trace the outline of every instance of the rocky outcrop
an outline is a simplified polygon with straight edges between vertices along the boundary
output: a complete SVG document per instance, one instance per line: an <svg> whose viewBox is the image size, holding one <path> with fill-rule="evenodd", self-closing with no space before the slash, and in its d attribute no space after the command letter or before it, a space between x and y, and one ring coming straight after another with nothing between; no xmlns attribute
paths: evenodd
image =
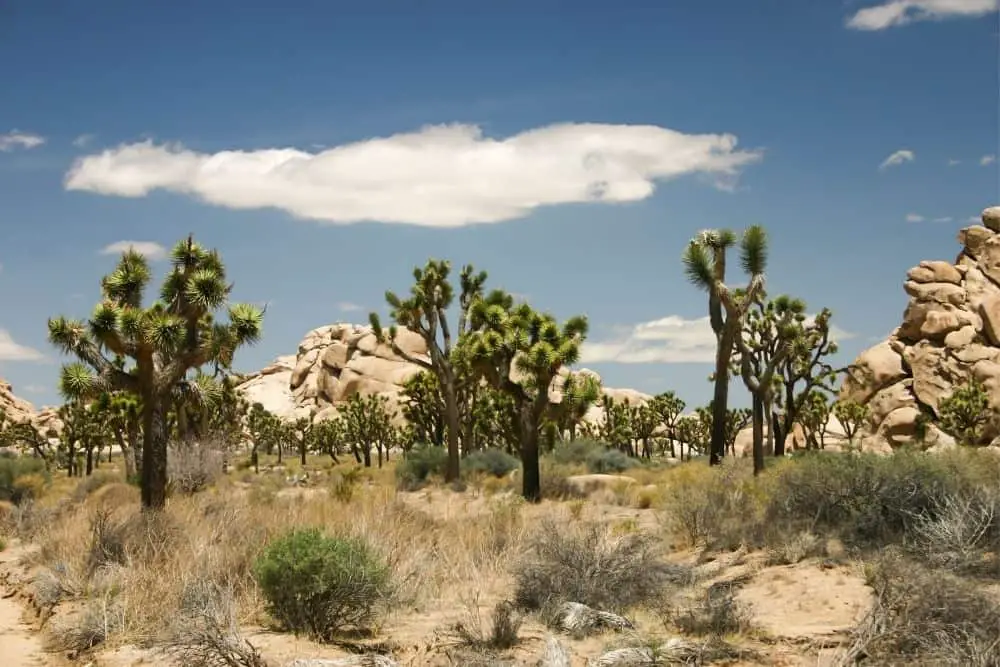
<svg viewBox="0 0 1000 667"><path fill-rule="evenodd" d="M919 417L922 413L937 417L940 405L956 388L975 378L983 382L989 393L991 406L1000 410L1000 207L991 207L982 212L982 224L961 229L957 237L963 249L953 264L943 261L923 261L908 271L904 287L910 298L899 327L884 341L866 350L857 358L841 390L841 398L854 400L868 405L871 412L870 435L893 446L913 441ZM951 438L931 426L924 440L928 447L941 447L955 444ZM1000 424L997 432L988 434L992 439L1000 434Z"/></svg>
<svg viewBox="0 0 1000 667"><path fill-rule="evenodd" d="M386 396L392 406L400 406L402 387L406 381L421 371L421 367L396 354L389 345L378 342L370 326L339 323L315 329L307 333L299 345L296 355L280 357L262 371L242 376L237 388L249 402L260 402L272 412L285 419L308 416L319 421L335 414L338 406L356 394ZM417 333L400 329L396 340L398 347L410 357L428 360L425 342ZM606 388L603 392L616 400L628 399L633 405L650 399L648 395L634 390ZM557 402L562 399L558 389L562 379L557 379L550 391L551 400ZM601 409L595 406L587 416L591 421L599 418ZM593 371L582 369L575 373L592 375L600 379Z"/></svg>
<svg viewBox="0 0 1000 667"><path fill-rule="evenodd" d="M22 422L29 421L40 432L55 437L61 430L63 425L58 416L55 408L47 407L37 411L31 403L15 395L12 386L0 377L0 407L11 422Z"/></svg>

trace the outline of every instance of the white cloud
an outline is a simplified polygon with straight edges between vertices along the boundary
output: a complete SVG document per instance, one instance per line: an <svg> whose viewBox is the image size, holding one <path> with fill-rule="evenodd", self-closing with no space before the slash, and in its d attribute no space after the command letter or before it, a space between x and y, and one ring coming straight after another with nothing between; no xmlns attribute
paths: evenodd
<svg viewBox="0 0 1000 667"><path fill-rule="evenodd" d="M902 149L896 151L890 155L880 164L879 169L883 170L893 166L897 166L907 162L911 162L915 160L915 154L912 150Z"/></svg>
<svg viewBox="0 0 1000 667"><path fill-rule="evenodd" d="M908 222L922 222L926 219L924 216L914 213L910 213L905 216L905 220Z"/></svg>
<svg viewBox="0 0 1000 667"><path fill-rule="evenodd" d="M78 136L72 141L72 145L79 148L83 148L90 144L96 136L93 134L86 133Z"/></svg>
<svg viewBox="0 0 1000 667"><path fill-rule="evenodd" d="M995 154L988 154L990 155L985 155L981 158L979 162L981 166L987 166L996 162L997 158Z"/></svg>
<svg viewBox="0 0 1000 667"><path fill-rule="evenodd" d="M337 310L344 312L355 312L363 310L363 306L347 301L336 303Z"/></svg>
<svg viewBox="0 0 1000 667"><path fill-rule="evenodd" d="M16 343L8 331L0 328L0 361L19 361L28 362L41 361L45 359L44 355L40 352L32 348Z"/></svg>
<svg viewBox="0 0 1000 667"><path fill-rule="evenodd" d="M143 255L148 259L152 261L158 261L166 258L168 252L165 247L155 242L145 241L122 240L110 244L101 249L100 253L105 255L120 254L131 248Z"/></svg>
<svg viewBox="0 0 1000 667"><path fill-rule="evenodd" d="M934 219L933 222L940 223L947 223L952 221L954 219L950 216L942 216L944 217L939 217Z"/></svg>
<svg viewBox="0 0 1000 667"><path fill-rule="evenodd" d="M585 342L581 351L581 363L594 363L607 362L631 364L652 363L711 363L715 362L716 340L708 316L689 320L674 314L660 319L642 323L626 330L620 335L604 341ZM831 338L835 340L847 340L855 335L834 325L831 330ZM806 322L811 322L814 316L809 316Z"/></svg>
<svg viewBox="0 0 1000 667"><path fill-rule="evenodd" d="M847 27L859 30L876 31L920 21L979 17L997 11L1000 6L1000 0L890 0L881 4L861 9L848 19L846 23Z"/></svg>
<svg viewBox="0 0 1000 667"><path fill-rule="evenodd" d="M47 390L46 386L35 384L28 384L21 388L24 392L28 393L37 394L45 393Z"/></svg>
<svg viewBox="0 0 1000 667"><path fill-rule="evenodd" d="M955 159L949 159L947 162L947 166L952 167L961 164L961 160Z"/></svg>
<svg viewBox="0 0 1000 667"><path fill-rule="evenodd" d="M46 140L40 136L21 132L15 129L5 134L0 134L0 152L10 152L18 148L29 149L35 148L44 144Z"/></svg>
<svg viewBox="0 0 1000 667"><path fill-rule="evenodd" d="M485 137L478 126L458 124L425 127L415 132L365 140L312 153L292 148L199 153L175 144L133 143L77 159L65 177L65 188L125 197L141 197L159 188L233 209L279 208L299 218L346 224L363 221L395 222L440 227L497 222L519 218L542 206L584 202L631 202L649 198L659 182L689 174L708 175L720 187L729 188L742 167L761 160L761 151L737 150L737 138L730 134L686 134L657 126L565 123L538 128L500 139Z"/></svg>

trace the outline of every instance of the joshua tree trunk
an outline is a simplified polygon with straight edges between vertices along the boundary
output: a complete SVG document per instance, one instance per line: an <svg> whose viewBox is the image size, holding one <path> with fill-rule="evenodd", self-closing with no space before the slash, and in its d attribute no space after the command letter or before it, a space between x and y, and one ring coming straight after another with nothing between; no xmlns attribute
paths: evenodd
<svg viewBox="0 0 1000 667"><path fill-rule="evenodd" d="M460 458L459 441L461 428L460 424L457 399L457 395L454 378L446 371L442 386L443 390L447 423L447 438L448 456L445 474L445 482L452 482L460 478Z"/></svg>
<svg viewBox="0 0 1000 667"><path fill-rule="evenodd" d="M726 454L726 422L728 402L729 376L729 368L740 320L730 317L720 336L717 351L712 412L712 428L709 465L719 465Z"/></svg>
<svg viewBox="0 0 1000 667"><path fill-rule="evenodd" d="M143 508L147 510L162 510L166 505L167 470L167 453L168 435L165 418L165 401L157 396L150 396L144 403L144 429L142 467L141 500Z"/></svg>
<svg viewBox="0 0 1000 667"><path fill-rule="evenodd" d="M764 419L764 402L756 392L753 396L752 413L753 445L753 467L755 476L760 474L764 469L763 423Z"/></svg>

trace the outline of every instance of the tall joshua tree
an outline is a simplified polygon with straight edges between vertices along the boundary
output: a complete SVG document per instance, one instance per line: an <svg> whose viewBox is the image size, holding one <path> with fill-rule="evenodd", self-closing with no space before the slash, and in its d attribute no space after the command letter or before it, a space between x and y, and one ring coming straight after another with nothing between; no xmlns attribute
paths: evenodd
<svg viewBox="0 0 1000 667"><path fill-rule="evenodd" d="M726 416L728 405L729 371L733 353L742 330L747 311L763 288L767 257L767 237L763 227L755 224L745 230L739 242L741 266L750 279L745 289L738 291L726 285L727 251L736 244L736 235L731 230L705 230L692 239L683 255L685 275L692 284L708 293L710 322L717 341L716 363L714 382L712 430L709 461L711 465L719 464L725 455L726 431Z"/></svg>
<svg viewBox="0 0 1000 667"><path fill-rule="evenodd" d="M142 414L142 443L141 498L144 509L161 510L166 503L168 430L165 418L179 389L198 391L187 372L211 364L219 368L230 368L235 350L260 339L263 311L251 305L227 303L232 285L227 283L225 267L217 251L204 248L190 236L173 247L171 259L172 266L160 289L160 299L148 307L143 305L143 297L152 277L146 257L131 249L123 253L115 269L101 280L102 299L87 322L59 316L48 321L49 341L88 366L90 373L76 373L74 381L82 384L76 389L88 392L125 391L139 396ZM215 311L228 308L228 323L215 320ZM126 360L126 364L116 363L108 354Z"/></svg>
<svg viewBox="0 0 1000 667"><path fill-rule="evenodd" d="M461 273L460 313L455 338L448 322L447 311L454 301L454 291L449 279L451 266L449 261L430 259L424 268L416 267L413 272L414 282L408 299L402 299L391 291L386 291L385 298L392 310L390 315L395 324L389 328L387 337L376 313L371 313L370 320L373 329L380 342L388 342L396 355L435 374L440 384L444 405L447 430L448 458L445 476L447 482L455 480L460 476L459 441L460 427L458 394L460 381L452 355L453 347L466 328L469 307L480 294L487 277L485 272L475 273L472 266L465 266ZM401 349L397 343L397 326L405 327L419 334L427 345L429 360L413 356Z"/></svg>
<svg viewBox="0 0 1000 667"><path fill-rule="evenodd" d="M560 327L552 315L536 311L525 303L514 305L512 296L497 289L474 303L470 313L471 332L465 340L464 350L480 375L494 387L504 392L514 399L517 413L522 465L522 496L531 503L541 500L539 460L539 441L542 424L550 410L549 388L563 366L569 366L577 362L588 327L586 318L582 316L572 317Z"/></svg>

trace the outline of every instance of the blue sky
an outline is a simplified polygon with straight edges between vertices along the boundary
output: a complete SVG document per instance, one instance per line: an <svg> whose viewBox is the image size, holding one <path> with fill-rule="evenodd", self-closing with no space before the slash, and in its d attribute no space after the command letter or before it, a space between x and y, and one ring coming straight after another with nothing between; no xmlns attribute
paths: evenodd
<svg viewBox="0 0 1000 667"><path fill-rule="evenodd" d="M492 281L563 317L584 312L592 323L587 363L609 384L654 392L673 389L692 405L708 401L712 341L705 324L706 298L684 282L679 259L686 242L701 228L763 223L773 238L768 290L806 298L811 310L832 307L845 362L898 325L905 304L904 273L921 259L955 259L957 230L998 198L997 0L791 0L678 0L674 2L456 2L172 2L14 0L0 4L0 265L0 375L36 405L53 403L60 356L44 340L49 316L88 314L115 259L101 250L123 240L168 246L189 232L223 252L239 300L269 303L263 343L237 357L246 371L293 352L306 330L335 321L364 321L387 289L406 290L412 267L435 255L487 269Z"/></svg>

